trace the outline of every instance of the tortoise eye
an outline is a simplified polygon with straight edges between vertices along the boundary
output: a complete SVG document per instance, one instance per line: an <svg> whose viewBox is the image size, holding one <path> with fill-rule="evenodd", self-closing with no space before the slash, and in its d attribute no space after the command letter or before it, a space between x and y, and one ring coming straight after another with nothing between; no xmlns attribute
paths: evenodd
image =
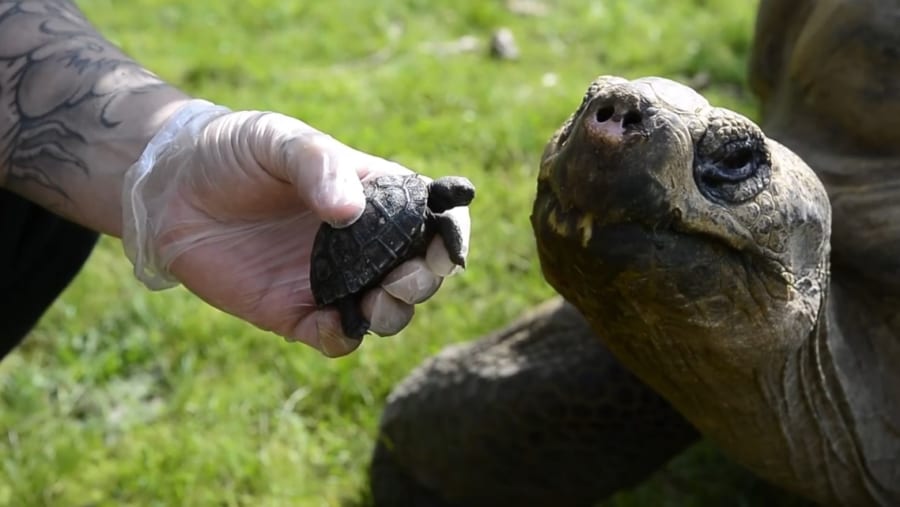
<svg viewBox="0 0 900 507"><path fill-rule="evenodd" d="M726 156L721 162L722 168L732 171L736 171L741 170L752 164L753 160L753 153L749 147L743 147L738 149L734 152Z"/></svg>
<svg viewBox="0 0 900 507"><path fill-rule="evenodd" d="M735 149L725 155L717 161L712 161L701 176L710 183L736 183L753 176L759 169L759 158L750 147L743 146Z"/></svg>
<svg viewBox="0 0 900 507"><path fill-rule="evenodd" d="M767 185L770 171L769 154L763 141L755 138L745 138L723 144L720 148L705 156L698 153L695 158L695 178L702 193L712 200L737 203L753 198Z"/></svg>

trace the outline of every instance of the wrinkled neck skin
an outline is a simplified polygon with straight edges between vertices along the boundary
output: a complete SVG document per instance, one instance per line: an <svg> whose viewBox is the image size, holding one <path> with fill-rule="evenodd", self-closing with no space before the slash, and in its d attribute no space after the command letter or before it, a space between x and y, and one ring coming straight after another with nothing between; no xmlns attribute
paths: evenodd
<svg viewBox="0 0 900 507"><path fill-rule="evenodd" d="M761 383L765 404L775 407L779 423L786 428L782 444L787 446L792 472L802 471L803 477L819 477L817 489L828 494L813 496L824 504L893 506L900 505L900 413L896 390L900 383L900 335L897 331L896 299L887 301L882 294L871 292L855 274L835 270L820 323L806 340L791 354L786 357L784 370L773 376L776 382ZM792 400L786 405L780 400Z"/></svg>
<svg viewBox="0 0 900 507"><path fill-rule="evenodd" d="M900 448L896 402L889 397L900 379L889 371L898 364L897 341L888 321L894 316L856 282L839 272L829 277L830 208L820 183L800 160L777 142L767 141L773 158L771 184L753 200L730 208L703 201L690 174L692 120L690 115L669 116L656 112L653 133L645 136L638 160L624 149L584 148L592 142L577 113L565 131L565 145L555 136L544 153L532 219L545 278L583 313L619 360L657 391L730 456L764 478L825 505L896 505ZM589 107L579 112L584 118L593 113Z"/></svg>

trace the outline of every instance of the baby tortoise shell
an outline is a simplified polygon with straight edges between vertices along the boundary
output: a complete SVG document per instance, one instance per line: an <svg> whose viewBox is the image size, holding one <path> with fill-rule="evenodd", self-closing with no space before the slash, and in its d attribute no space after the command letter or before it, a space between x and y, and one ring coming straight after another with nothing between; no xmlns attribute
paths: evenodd
<svg viewBox="0 0 900 507"><path fill-rule="evenodd" d="M429 183L414 174L380 176L364 183L366 207L359 219L348 227L338 229L324 222L316 236L312 252L310 282L316 304L320 307L334 305L339 310L343 332L348 338L361 339L369 330L369 323L361 312L360 299L366 291L378 285L389 272L405 261L423 254L435 233L441 236L452 262L464 267L461 238L452 219L442 213L451 208L468 205L474 197L475 189L468 179L456 176L442 177Z"/></svg>

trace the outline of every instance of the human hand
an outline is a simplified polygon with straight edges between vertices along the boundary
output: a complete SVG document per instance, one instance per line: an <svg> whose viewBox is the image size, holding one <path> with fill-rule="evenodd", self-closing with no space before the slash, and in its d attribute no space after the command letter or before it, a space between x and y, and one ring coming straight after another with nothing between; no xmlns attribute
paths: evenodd
<svg viewBox="0 0 900 507"><path fill-rule="evenodd" d="M193 101L176 113L149 144L142 157L127 173L123 193L123 244L139 278L152 289L171 287L180 283L211 305L290 340L301 341L332 357L351 353L361 342L344 337L336 309L317 309L309 284L310 256L315 236L322 220L340 228L356 221L365 205L361 181L381 175L412 172L398 164L352 149L298 120L277 113L231 112L203 101ZM434 238L425 257L403 263L362 298L362 310L375 334L392 335L403 329L413 317L414 305L427 300L439 287L443 278L457 272L440 238ZM470 228L468 208L460 207L445 212L453 218L466 255Z"/></svg>

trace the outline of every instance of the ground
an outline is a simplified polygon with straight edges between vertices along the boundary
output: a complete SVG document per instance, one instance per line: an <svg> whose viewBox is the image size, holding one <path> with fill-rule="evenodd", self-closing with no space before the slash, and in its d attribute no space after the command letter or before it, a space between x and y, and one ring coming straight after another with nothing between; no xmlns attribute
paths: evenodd
<svg viewBox="0 0 900 507"><path fill-rule="evenodd" d="M474 338L501 325L552 293L540 276L528 220L542 144L577 105L588 83L598 74L661 75L701 86L713 102L755 116L754 104L744 82L756 1L664 0L549 1L409 0L302 2L267 0L133 0L86 0L79 3L102 32L151 69L195 95L236 108L271 109L296 116L358 148L393 159L428 175L462 174L478 186L468 272L448 282L431 302L419 308L415 322L401 335L387 339L371 338L351 357L330 361L312 350L253 329L207 307L179 289L156 293L145 292L133 279L118 241L105 238L82 273L21 349L0 364L0 506L298 505L312 507L366 505L366 466L385 395L412 367L447 343ZM709 480L700 465L721 459L706 447L674 465L645 488L618 496L610 506L752 504L752 488L741 475ZM489 36L501 26L510 28L520 49L519 60L502 61L489 57Z"/></svg>

